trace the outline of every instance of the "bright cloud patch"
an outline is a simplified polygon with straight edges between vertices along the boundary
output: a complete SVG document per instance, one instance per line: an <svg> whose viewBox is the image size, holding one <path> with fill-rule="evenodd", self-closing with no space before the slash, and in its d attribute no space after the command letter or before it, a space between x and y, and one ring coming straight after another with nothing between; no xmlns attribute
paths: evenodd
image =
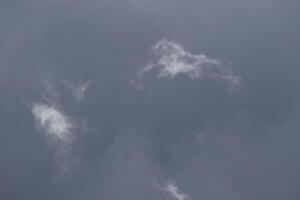
<svg viewBox="0 0 300 200"><path fill-rule="evenodd" d="M34 103L32 108L32 112L35 118L37 125L42 129L52 138L61 142L70 142L72 134L71 130L73 127L73 125L68 116L67 116L60 111L55 107L52 105L50 106L46 104L42 103Z"/></svg>
<svg viewBox="0 0 300 200"><path fill-rule="evenodd" d="M178 188L174 182L168 182L163 189L164 189L164 191L168 193L171 197L173 197L174 200L186 200L188 199L188 195L180 192Z"/></svg>
<svg viewBox="0 0 300 200"><path fill-rule="evenodd" d="M234 75L231 70L223 65L221 61L214 59L212 59L203 54L196 55L189 52L182 46L174 42L164 39L157 42L153 48L154 53L158 56L154 63L149 64L139 72L140 76L156 68L159 70L159 77L172 78L180 74L184 74L188 75L191 79L211 78L224 81L230 85L230 87L239 87L240 83L240 78Z"/></svg>

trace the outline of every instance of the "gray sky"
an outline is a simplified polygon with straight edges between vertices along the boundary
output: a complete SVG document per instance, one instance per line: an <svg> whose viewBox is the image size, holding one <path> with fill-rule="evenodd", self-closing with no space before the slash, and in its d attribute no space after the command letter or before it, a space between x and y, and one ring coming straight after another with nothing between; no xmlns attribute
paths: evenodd
<svg viewBox="0 0 300 200"><path fill-rule="evenodd" d="M300 137L299 133L300 107L300 56L300 3L296 0L126 0L121 1L111 0L0 0L0 199L11 200L155 200L283 200L298 200L300 196Z"/></svg>

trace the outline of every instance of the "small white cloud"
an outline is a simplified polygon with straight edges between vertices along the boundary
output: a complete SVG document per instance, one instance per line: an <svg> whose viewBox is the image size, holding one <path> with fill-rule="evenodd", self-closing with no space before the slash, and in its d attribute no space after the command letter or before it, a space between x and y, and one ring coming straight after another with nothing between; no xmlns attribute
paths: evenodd
<svg viewBox="0 0 300 200"><path fill-rule="evenodd" d="M167 183L163 189L166 192L175 200L186 200L190 197L188 195L181 192L180 192L178 188L174 182L171 181Z"/></svg>
<svg viewBox="0 0 300 200"><path fill-rule="evenodd" d="M71 172L71 169L75 163L76 158L72 152L72 147L74 140L74 132L76 128L75 124L71 118L65 114L60 110L54 104L40 103L33 103L32 106L32 110L31 110L35 120L37 128L44 132L49 140L55 147L55 156L59 169L58 179L64 178L68 174Z"/></svg>
<svg viewBox="0 0 300 200"><path fill-rule="evenodd" d="M183 194L185 193L180 192L174 181L167 181L167 182L163 184L159 184L156 179L155 181L154 179L154 186L155 186L171 199L178 200L186 200L190 199L188 194Z"/></svg>
<svg viewBox="0 0 300 200"><path fill-rule="evenodd" d="M173 78L180 74L184 74L189 76L190 78L194 79L211 78L224 81L229 85L231 89L238 88L240 85L240 77L233 74L230 68L224 66L222 62L216 59L212 59L203 54L193 54L189 52L181 45L169 40L163 39L155 44L153 48L154 53L158 56L155 62L151 63L139 71L138 75L141 77L146 73L156 68L159 70L159 78Z"/></svg>
<svg viewBox="0 0 300 200"><path fill-rule="evenodd" d="M79 83L80 84L75 84L69 81L66 81L65 84L68 88L70 88L75 99L79 102L83 101L85 99L86 95L87 92L91 83L91 82L89 79L88 81Z"/></svg>
<svg viewBox="0 0 300 200"><path fill-rule="evenodd" d="M67 115L63 110L59 103L62 97L62 91L57 90L58 87L53 82L47 81L45 85L46 92L42 96L43 101L39 102L35 102L31 103L30 108L34 118L36 126L36 128L45 134L46 138L54 148L54 153L55 157L59 170L58 178L60 179L71 173L73 167L80 165L80 160L74 152L74 151L78 146L78 133L95 132L97 130L92 129L85 120L80 118ZM67 81L63 81L64 87L71 89L72 93L77 101L80 101L84 99L90 83L91 81L84 82L77 85L73 84Z"/></svg>
<svg viewBox="0 0 300 200"><path fill-rule="evenodd" d="M74 126L69 117L65 115L62 111L58 110L54 105L48 105L44 103L34 103L32 107L32 112L34 116L36 123L39 128L43 130L53 139L60 142L67 143L71 142L72 136L72 129Z"/></svg>

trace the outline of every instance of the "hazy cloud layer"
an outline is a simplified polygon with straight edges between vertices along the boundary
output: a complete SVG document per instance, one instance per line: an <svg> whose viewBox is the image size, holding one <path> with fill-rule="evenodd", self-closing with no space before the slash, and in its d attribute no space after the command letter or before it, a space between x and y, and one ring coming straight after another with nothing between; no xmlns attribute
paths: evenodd
<svg viewBox="0 0 300 200"><path fill-rule="evenodd" d="M0 8L0 199L9 200L167 200L213 200L217 199L228 200L299 200L300 146L299 127L300 113L300 81L299 54L300 46L299 1L291 0L215 0L126 0L122 1L36 0L1 0Z"/></svg>

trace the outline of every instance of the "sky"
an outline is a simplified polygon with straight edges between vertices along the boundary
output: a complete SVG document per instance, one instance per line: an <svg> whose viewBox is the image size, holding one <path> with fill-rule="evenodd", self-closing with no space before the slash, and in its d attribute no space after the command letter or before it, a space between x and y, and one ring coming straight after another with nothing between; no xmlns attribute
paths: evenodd
<svg viewBox="0 0 300 200"><path fill-rule="evenodd" d="M11 200L218 200L300 200L300 70L299 66L300 60L300 3L296 0L122 0L0 0L0 199Z"/></svg>

